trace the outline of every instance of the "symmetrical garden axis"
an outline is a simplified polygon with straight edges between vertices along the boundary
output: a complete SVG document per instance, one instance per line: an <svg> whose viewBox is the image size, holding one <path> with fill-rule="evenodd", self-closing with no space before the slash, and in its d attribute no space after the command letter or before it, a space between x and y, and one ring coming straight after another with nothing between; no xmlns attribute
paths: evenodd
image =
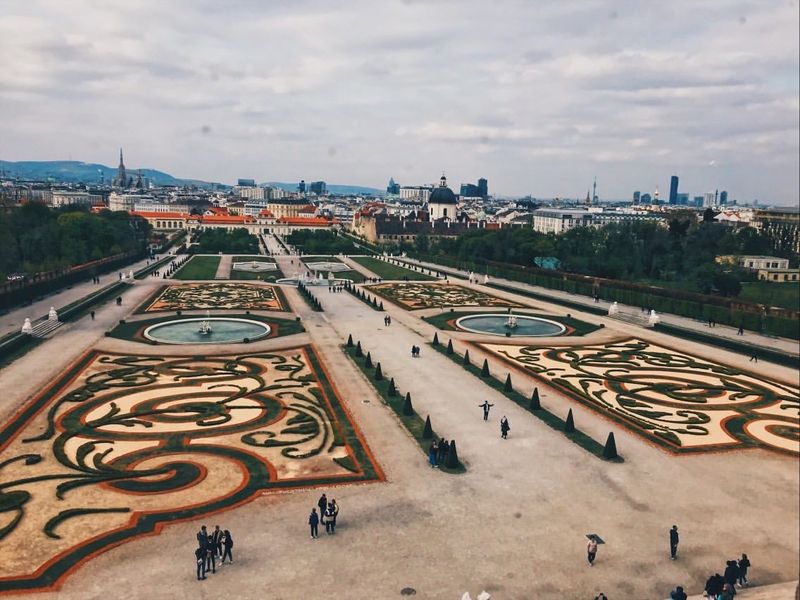
<svg viewBox="0 0 800 600"><path fill-rule="evenodd" d="M195 283L164 286L142 306L141 312L228 309L286 311L288 306L280 290L273 286L242 283Z"/></svg>
<svg viewBox="0 0 800 600"><path fill-rule="evenodd" d="M612 417L675 452L696 451L759 446L800 455L800 393L797 388L782 384L754 374L639 339L633 338L612 343L580 346L535 346L483 343L477 345L524 369L582 402Z"/></svg>
<svg viewBox="0 0 800 600"><path fill-rule="evenodd" d="M5 558L0 564L0 591L56 588L65 576L87 558L135 536L156 532L166 523L203 516L247 502L265 490L336 482L375 481L384 476L333 388L312 346L240 355L179 357L113 354L94 350L83 356L0 430L0 549Z"/></svg>

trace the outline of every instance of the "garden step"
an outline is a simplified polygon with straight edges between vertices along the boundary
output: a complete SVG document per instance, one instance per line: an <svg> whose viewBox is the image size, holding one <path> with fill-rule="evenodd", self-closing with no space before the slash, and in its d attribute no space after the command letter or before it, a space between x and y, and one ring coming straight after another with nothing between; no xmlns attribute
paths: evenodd
<svg viewBox="0 0 800 600"><path fill-rule="evenodd" d="M45 337L63 324L62 321L45 319L35 324L32 330L31 335L38 338L43 338Z"/></svg>

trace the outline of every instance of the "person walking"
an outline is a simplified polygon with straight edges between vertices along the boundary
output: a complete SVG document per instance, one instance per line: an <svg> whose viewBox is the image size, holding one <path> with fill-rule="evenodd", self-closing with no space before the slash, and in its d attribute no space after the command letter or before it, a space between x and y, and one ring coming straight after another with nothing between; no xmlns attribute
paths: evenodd
<svg viewBox="0 0 800 600"><path fill-rule="evenodd" d="M223 552L221 564L224 564L226 556L231 564L233 562L232 555L232 550L234 543L234 541L229 530L225 530L223 534L223 540L224 552Z"/></svg>
<svg viewBox="0 0 800 600"><path fill-rule="evenodd" d="M494 405L489 403L487 399L483 403L479 405L483 410L483 419L484 421L488 421L488 417L490 409L490 408L494 406Z"/></svg>
<svg viewBox="0 0 800 600"><path fill-rule="evenodd" d="M206 565L205 569L207 573L210 569L213 574L216 572L216 566L215 549L211 543L207 546L206 555Z"/></svg>
<svg viewBox="0 0 800 600"><path fill-rule="evenodd" d="M508 432L510 431L510 427L508 419L504 416L503 416L500 423L501 433L501 439L507 439Z"/></svg>
<svg viewBox="0 0 800 600"><path fill-rule="evenodd" d="M328 501L325 492L319 499L317 504L319 511L320 519L324 515L328 505Z"/></svg>
<svg viewBox="0 0 800 600"><path fill-rule="evenodd" d="M209 544L209 537L207 531L206 525L202 525L200 531L196 535L199 547L205 551Z"/></svg>
<svg viewBox="0 0 800 600"><path fill-rule="evenodd" d="M715 600L718 594L722 593L722 587L725 580L717 573L708 578L705 585L704 592L711 600Z"/></svg>
<svg viewBox="0 0 800 600"><path fill-rule="evenodd" d="M329 513L332 515L331 532L333 535L335 532L335 528L337 523L337 519L339 511L339 508L334 498L330 500L332 501L329 504Z"/></svg>
<svg viewBox="0 0 800 600"><path fill-rule="evenodd" d="M677 525L673 525L669 532L670 554L671 560L676 560L678 544L679 544L679 537Z"/></svg>
<svg viewBox="0 0 800 600"><path fill-rule="evenodd" d="M205 570L205 551L202 547L198 547L195 551L196 563L197 576L197 580L202 580L206 579Z"/></svg>
<svg viewBox="0 0 800 600"><path fill-rule="evenodd" d="M594 600L608 600L608 597L602 592L601 592L597 595L596 595Z"/></svg>
<svg viewBox="0 0 800 600"><path fill-rule="evenodd" d="M735 589L735 584L738 579L739 575L739 570L738 565L736 560L728 560L726 568L723 574L724 579L725 583L729 585Z"/></svg>
<svg viewBox="0 0 800 600"><path fill-rule="evenodd" d="M587 559L590 567L592 567L597 553L597 546L598 548L597 542L594 538L590 538L587 544Z"/></svg>
<svg viewBox="0 0 800 600"><path fill-rule="evenodd" d="M737 332L737 335L742 336L743 336L744 332L744 330L743 325L740 325Z"/></svg>
<svg viewBox="0 0 800 600"><path fill-rule="evenodd" d="M312 510L309 516L309 521L308 521L310 528L311 539L316 539L318 536L318 530L319 518L316 508L312 508Z"/></svg>
<svg viewBox="0 0 800 600"><path fill-rule="evenodd" d="M334 523L333 520L334 517L333 512L333 506L329 505L325 513L325 518L324 522L325 526L326 534L330 535L333 534Z"/></svg>
<svg viewBox="0 0 800 600"><path fill-rule="evenodd" d="M431 444L429 448L429 462L432 468L437 468L437 463L438 447L435 439Z"/></svg>
<svg viewBox="0 0 800 600"><path fill-rule="evenodd" d="M738 562L739 575L738 580L740 586L743 587L748 584L747 573L750 566L750 562L746 554L743 553L741 558Z"/></svg>
<svg viewBox="0 0 800 600"><path fill-rule="evenodd" d="M758 358L756 353L754 352L751 356L749 360L749 362L753 362L758 363Z"/></svg>
<svg viewBox="0 0 800 600"><path fill-rule="evenodd" d="M91 320L94 321L95 319L95 312L94 310L90 312Z"/></svg>

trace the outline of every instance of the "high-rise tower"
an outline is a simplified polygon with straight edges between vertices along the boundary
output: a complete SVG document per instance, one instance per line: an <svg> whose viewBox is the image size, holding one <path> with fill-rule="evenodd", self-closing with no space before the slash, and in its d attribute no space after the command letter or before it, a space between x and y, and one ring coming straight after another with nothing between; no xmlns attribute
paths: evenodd
<svg viewBox="0 0 800 600"><path fill-rule="evenodd" d="M678 203L678 198L677 200L678 193L679 177L676 175L672 175L670 182L670 189L668 202L670 205L674 205Z"/></svg>

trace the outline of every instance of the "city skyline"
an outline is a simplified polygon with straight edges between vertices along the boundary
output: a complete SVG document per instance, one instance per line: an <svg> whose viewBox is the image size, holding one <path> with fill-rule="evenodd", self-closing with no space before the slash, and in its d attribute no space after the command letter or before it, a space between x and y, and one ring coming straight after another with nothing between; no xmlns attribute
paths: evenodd
<svg viewBox="0 0 800 600"><path fill-rule="evenodd" d="M579 198L597 175L599 199L629 199L634 189L651 192L657 187L666 201L671 174L679 175L681 191L697 194L723 188L737 201L794 206L798 200L798 2L757 6L717 1L656 6L596 2L578 8L517 2L489 7L477 3L405 2L383 6L351 1L333 9L320 2L272 3L268 8L243 0L221 8L211 1L171 8L152 2L106 7L83 1L64 6L38 2L7 8L0 24L0 48L9 67L0 74L0 160L75 160L109 164L121 144L133 169L149 166L182 177L233 183L239 177L284 181L308 179L384 188L390 176L405 186L432 182L444 169L453 185L486 177L494 195Z"/></svg>

